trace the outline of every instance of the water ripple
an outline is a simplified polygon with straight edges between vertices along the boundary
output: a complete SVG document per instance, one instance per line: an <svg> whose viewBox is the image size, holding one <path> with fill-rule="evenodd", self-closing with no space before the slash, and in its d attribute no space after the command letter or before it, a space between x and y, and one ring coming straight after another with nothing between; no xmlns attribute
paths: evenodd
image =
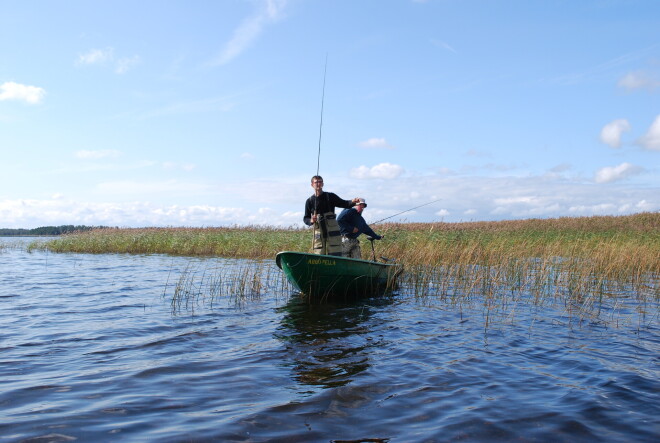
<svg viewBox="0 0 660 443"><path fill-rule="evenodd" d="M517 305L514 316L504 312L488 319L479 303L459 305L438 298L417 299L402 292L390 298L365 300L353 305L309 305L294 296L284 298L269 294L241 304L222 298L173 315L165 283L190 265L204 260L158 256L51 254L10 248L0 253L0 268L13 270L0 275L0 436L7 441L206 441L319 441L377 439L393 441L656 441L660 427L660 336L657 318L611 326L595 322L578 322L552 303L531 309ZM211 267L233 266L231 260L206 259Z"/></svg>

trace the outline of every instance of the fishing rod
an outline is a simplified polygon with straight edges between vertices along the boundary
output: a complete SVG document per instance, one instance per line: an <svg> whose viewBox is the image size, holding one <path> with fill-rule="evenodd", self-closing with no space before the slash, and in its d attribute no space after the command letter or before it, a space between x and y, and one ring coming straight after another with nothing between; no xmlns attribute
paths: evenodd
<svg viewBox="0 0 660 443"><path fill-rule="evenodd" d="M370 224L373 225L379 223L383 221L394 217L413 210L421 207L426 206L439 201L443 199L438 199L433 201L411 208L406 210L382 219Z"/></svg>
<svg viewBox="0 0 660 443"><path fill-rule="evenodd" d="M322 91L321 110L320 114L319 137L318 145L317 164L316 177L319 177L320 165L321 146L322 134L323 113L324 109L324 100L326 80L328 56L326 52L326 57L325 61L323 83ZM314 201L314 215L318 216L318 196ZM316 236L316 224L315 222L312 237L312 249L314 246L314 240ZM319 227L323 233L324 225L318 222Z"/></svg>
<svg viewBox="0 0 660 443"><path fill-rule="evenodd" d="M323 116L324 104L324 97L326 80L327 66L328 55L326 53L326 57L324 71L323 86L322 91L321 112L320 117L319 136L318 149L317 164L317 168L316 175L319 176L320 162L321 147L322 131Z"/></svg>

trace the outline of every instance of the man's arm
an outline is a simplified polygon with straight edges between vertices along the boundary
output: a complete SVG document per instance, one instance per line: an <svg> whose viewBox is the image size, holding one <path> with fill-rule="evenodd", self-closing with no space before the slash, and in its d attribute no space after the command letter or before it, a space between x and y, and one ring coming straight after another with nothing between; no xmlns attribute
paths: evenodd
<svg viewBox="0 0 660 443"><path fill-rule="evenodd" d="M360 214L359 219L357 222L357 227L361 233L365 234L378 240L380 240L382 237L374 232L368 225L362 216Z"/></svg>
<svg viewBox="0 0 660 443"><path fill-rule="evenodd" d="M304 214L303 221L307 226L311 226L313 224L311 220L311 201L312 200L308 199L305 204L305 210Z"/></svg>
<svg viewBox="0 0 660 443"><path fill-rule="evenodd" d="M346 209L355 206L355 202L352 200L344 200L340 198L340 197L333 193L330 193L329 195L332 206Z"/></svg>

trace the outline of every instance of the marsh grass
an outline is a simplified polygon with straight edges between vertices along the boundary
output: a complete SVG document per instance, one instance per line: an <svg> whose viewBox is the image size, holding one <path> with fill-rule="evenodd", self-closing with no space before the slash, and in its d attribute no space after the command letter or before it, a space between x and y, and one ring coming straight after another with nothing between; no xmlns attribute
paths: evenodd
<svg viewBox="0 0 660 443"><path fill-rule="evenodd" d="M252 261L245 260L229 265L222 263L200 262L190 263L171 283L169 276L163 292L163 297L170 297L172 314L195 312L198 307L207 307L211 309L225 299L235 305L241 306L248 302L257 300L265 293L284 296L290 293L292 288L283 274L274 268L272 264L262 260Z"/></svg>
<svg viewBox="0 0 660 443"><path fill-rule="evenodd" d="M568 321L600 321L604 316L628 309L629 300L645 307L643 317L657 320L660 291L660 213L643 213L627 216L607 216L487 222L406 224L396 223L376 225L374 229L385 236L385 240L376 242L376 255L395 258L407 268L400 280L402 289L418 298L439 297L460 307L477 301L484 304L485 315L511 316L520 302L540 307L547 303L563 303ZM282 250L309 251L312 234L306 229L284 229L268 227L235 227L231 228L179 228L103 229L67 235L38 246L56 252L115 253L160 253L177 255L246 258L270 263L277 252ZM172 306L184 307L203 299L211 302L223 296L235 297L237 301L252 299L271 287L286 288L282 273L262 264L255 267L246 265L237 269L190 269L178 279ZM371 258L371 246L362 239L363 258Z"/></svg>

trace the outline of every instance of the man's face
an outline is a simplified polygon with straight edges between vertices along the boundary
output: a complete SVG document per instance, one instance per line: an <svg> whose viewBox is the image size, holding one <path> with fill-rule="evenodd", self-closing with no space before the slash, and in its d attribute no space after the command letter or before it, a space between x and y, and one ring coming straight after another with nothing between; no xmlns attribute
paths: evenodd
<svg viewBox="0 0 660 443"><path fill-rule="evenodd" d="M313 179L311 185L315 191L318 190L322 190L323 186L323 179Z"/></svg>
<svg viewBox="0 0 660 443"><path fill-rule="evenodd" d="M358 213L362 213L365 207L365 205L361 204L359 204L355 206L355 208Z"/></svg>

